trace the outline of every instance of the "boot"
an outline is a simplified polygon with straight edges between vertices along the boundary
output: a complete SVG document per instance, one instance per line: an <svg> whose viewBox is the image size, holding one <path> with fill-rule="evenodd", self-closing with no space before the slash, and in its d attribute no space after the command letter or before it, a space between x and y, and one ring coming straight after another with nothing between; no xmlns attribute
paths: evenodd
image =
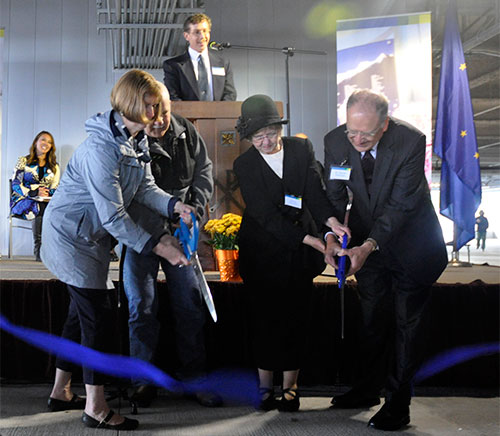
<svg viewBox="0 0 500 436"><path fill-rule="evenodd" d="M39 215L35 217L35 218L32 222L32 227L34 247L34 251L35 261L40 262L41 262L40 253L41 242L42 222L42 216Z"/></svg>

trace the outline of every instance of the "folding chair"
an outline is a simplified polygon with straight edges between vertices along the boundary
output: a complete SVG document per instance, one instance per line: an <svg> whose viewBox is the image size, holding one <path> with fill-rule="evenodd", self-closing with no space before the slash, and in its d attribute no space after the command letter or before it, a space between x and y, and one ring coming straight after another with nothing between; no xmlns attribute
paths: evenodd
<svg viewBox="0 0 500 436"><path fill-rule="evenodd" d="M29 227L25 224L29 221L19 215L13 214L9 208L9 214L8 218L9 222L9 229L8 252L8 258L11 259L12 257L12 229L17 228L24 229L32 231L31 224ZM9 201L12 196L12 179L9 179ZM23 222L23 223L16 224L13 219L19 220Z"/></svg>

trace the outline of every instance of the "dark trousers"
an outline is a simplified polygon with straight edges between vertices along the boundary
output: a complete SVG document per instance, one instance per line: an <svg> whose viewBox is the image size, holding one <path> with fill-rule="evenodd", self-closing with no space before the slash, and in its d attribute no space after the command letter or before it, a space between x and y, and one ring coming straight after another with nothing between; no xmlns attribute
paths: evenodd
<svg viewBox="0 0 500 436"><path fill-rule="evenodd" d="M475 248L479 249L481 247L484 252L485 248L486 232L487 231L481 232L479 232L478 230L476 239L477 243L477 247Z"/></svg>
<svg viewBox="0 0 500 436"><path fill-rule="evenodd" d="M356 276L361 308L361 322L359 334L359 355L357 359L359 366L354 388L371 395L379 395L381 390L385 386L387 400L403 405L409 405L412 391L411 381L421 363L424 350L424 341L428 325L428 305L430 294L430 285L422 285L416 282L396 263L384 267L379 253L372 253L363 267Z"/></svg>
<svg viewBox="0 0 500 436"><path fill-rule="evenodd" d="M62 337L71 340L89 348L99 351L108 352L112 352L112 341L114 329L112 306L113 297L114 295L112 290L78 288L67 284L67 288L70 296L70 303L67 318L63 328ZM83 367L83 380L85 384L94 385L103 385L107 378L103 374L96 372L89 368ZM69 372L73 372L74 367L72 363L63 360L57 357L56 362L56 368Z"/></svg>
<svg viewBox="0 0 500 436"><path fill-rule="evenodd" d="M205 304L192 265L180 268L157 256L153 253L147 254L139 254L127 247L123 267L123 276L124 290L127 296L129 311L129 331L130 355L145 361L153 362L156 348L158 343L160 328L160 323L157 318L158 306L157 287L156 285L160 262L166 277L168 292L166 296L169 301L174 331L177 354L180 366L176 374L178 378L184 380L203 376L206 372L206 359L204 326L206 319L206 314ZM138 384L148 383L144 380L137 380Z"/></svg>

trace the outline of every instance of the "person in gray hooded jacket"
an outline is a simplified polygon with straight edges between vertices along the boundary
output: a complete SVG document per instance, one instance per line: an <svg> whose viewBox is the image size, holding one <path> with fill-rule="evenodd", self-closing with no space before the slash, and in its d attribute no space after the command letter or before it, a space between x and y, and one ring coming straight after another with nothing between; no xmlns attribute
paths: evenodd
<svg viewBox="0 0 500 436"><path fill-rule="evenodd" d="M151 174L149 151L143 129L149 123L155 120L161 110L161 89L153 76L141 70L131 70L122 76L113 88L111 95L112 110L92 117L85 123L88 137L74 153L61 180L58 190L47 208L44 218L41 257L48 269L60 280L66 284L70 295L70 305L62 336L99 351L109 351L112 345L111 306L112 284L108 279L111 243L112 237L139 253L153 252L174 265L188 265L187 261L177 240L161 231L151 234L135 222L127 211L132 201L145 205L164 217L172 218L177 214L189 222L189 214L193 209L157 187ZM85 408L82 418L84 426L120 430L134 430L139 422L116 414L108 407L104 395L104 375L87 368L82 369L87 397L85 401L71 392L72 365L57 358L55 383L47 405L53 411Z"/></svg>

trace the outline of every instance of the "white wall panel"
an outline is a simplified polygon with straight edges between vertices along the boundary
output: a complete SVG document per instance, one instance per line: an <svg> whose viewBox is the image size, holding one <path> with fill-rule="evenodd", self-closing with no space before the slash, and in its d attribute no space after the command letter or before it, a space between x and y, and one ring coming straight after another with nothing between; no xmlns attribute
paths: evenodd
<svg viewBox="0 0 500 436"><path fill-rule="evenodd" d="M309 11L317 2L307 2L284 0L273 0L235 1L207 1L207 13L213 20L212 39L229 42L235 45L276 48L276 52L253 50L225 49L225 55L230 59L235 75L235 82L238 92L238 100L243 100L251 95L259 93L266 94L286 104L286 72L285 63L286 57L280 50L285 47L293 47L298 50L326 51L328 55L317 55L296 53L289 58L290 89L291 133L295 134L301 132L307 134L313 142L318 160L323 158L323 137L336 123L335 115L332 118L330 107L336 110L336 93L335 68L332 69L330 63L335 60L333 43L325 40L313 40L306 35L304 21Z"/></svg>
<svg viewBox="0 0 500 436"><path fill-rule="evenodd" d="M105 33L98 35L96 24L96 4L94 0L59 0L29 1L1 0L0 26L5 27L5 36L3 122L1 165L2 189L0 199L0 217L8 217L8 180L18 157L26 154L36 133L41 130L48 130L54 135L59 163L64 168L75 149L85 138L84 124L86 119L97 112L109 109L109 95L114 82L123 72L112 72ZM31 232L14 230L14 255L30 255L32 248ZM2 256L7 254L8 228L6 218L0 221Z"/></svg>
<svg viewBox="0 0 500 436"><path fill-rule="evenodd" d="M64 168L74 150L85 138L84 122L93 114L109 109L109 96L112 86L125 71L113 71L111 65L111 44L105 33L97 34L96 0L0 0L0 26L5 28L4 66L3 129L0 159L1 176L0 185L0 248L3 255L7 253L8 180L18 157L26 153L36 133L43 128L54 134L60 164ZM327 131L335 126L336 93L334 44L325 40L319 41L310 39L304 30L303 21L308 12L319 1L285 0L206 0L206 10L213 20L212 40L247 46L274 47L276 52L250 50L226 49L224 54L231 60L239 101L253 94L264 93L279 101L286 102L285 57L280 50L286 46L309 50L326 50L329 56L297 54L290 58L290 85L292 133L304 132L311 138L318 158L322 159L322 138ZM31 232L18 231L14 236L16 255L31 255ZM154 70L153 75L162 81L163 70Z"/></svg>

